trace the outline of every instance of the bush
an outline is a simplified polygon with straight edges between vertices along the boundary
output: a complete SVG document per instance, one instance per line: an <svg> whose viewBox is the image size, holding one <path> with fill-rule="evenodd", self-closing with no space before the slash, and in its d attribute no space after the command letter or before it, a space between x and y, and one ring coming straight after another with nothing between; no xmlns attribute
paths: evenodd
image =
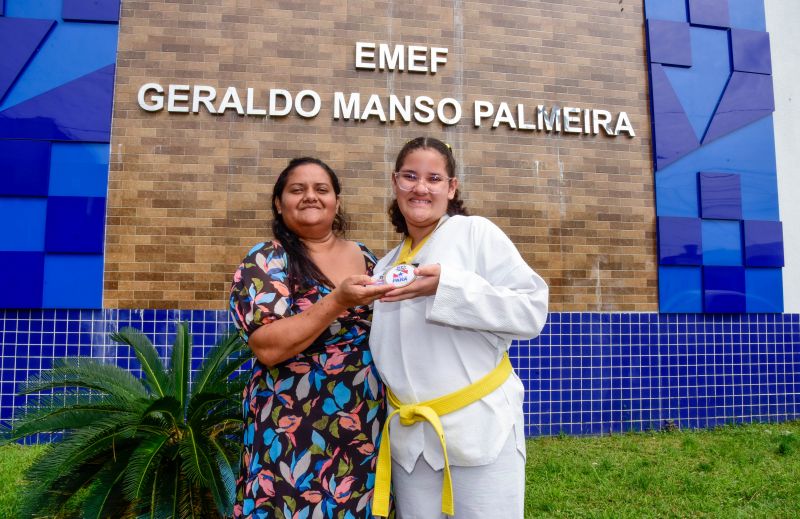
<svg viewBox="0 0 800 519"><path fill-rule="evenodd" d="M33 404L6 435L6 442L40 434L64 434L62 438L26 471L27 488L19 517L57 516L75 502L74 496L79 493L81 514L85 518L126 517L176 518L227 516L232 513L240 451L241 397L247 374L235 376L237 370L252 357L246 345L235 333L225 336L213 347L190 385L191 339L185 324L178 324L168 369L164 367L152 343L139 331L128 328L112 335L113 340L131 346L141 365L144 376L140 379L124 369L89 358L72 358L56 361L53 368L29 379L20 390L20 394L34 395Z"/></svg>

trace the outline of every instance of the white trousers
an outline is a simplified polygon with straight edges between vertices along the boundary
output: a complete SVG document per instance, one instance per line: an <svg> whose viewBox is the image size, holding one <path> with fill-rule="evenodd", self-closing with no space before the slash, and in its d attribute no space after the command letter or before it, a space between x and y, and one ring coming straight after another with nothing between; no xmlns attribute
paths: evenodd
<svg viewBox="0 0 800 519"><path fill-rule="evenodd" d="M525 477L525 459L517 448L513 430L499 455L493 464L471 467L451 466L456 519L487 519L491 518L522 519L524 511ZM448 517L440 511L443 470L434 471L421 455L412 472L408 472L394 461L392 467L392 485L398 519L444 519Z"/></svg>

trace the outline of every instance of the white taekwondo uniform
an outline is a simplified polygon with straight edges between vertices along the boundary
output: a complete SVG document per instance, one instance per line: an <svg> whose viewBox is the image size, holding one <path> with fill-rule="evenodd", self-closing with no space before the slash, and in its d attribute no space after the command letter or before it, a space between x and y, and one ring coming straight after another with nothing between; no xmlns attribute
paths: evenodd
<svg viewBox="0 0 800 519"><path fill-rule="evenodd" d="M493 223L482 217L456 215L443 222L412 261L420 265L438 263L442 267L436 295L389 303L375 302L370 342L376 365L383 380L401 403L405 404L421 402L451 393L471 384L491 372L498 364L514 339L529 339L538 335L546 322L548 303L548 288L544 280L527 265L509 238ZM524 386L513 372L499 389L466 407L441 417L453 479L456 517L501 517L510 519L523 516L525 443L523 407ZM401 519L440 517L441 471L444 461L440 442L430 424L420 422L404 427L395 416L391 424L391 448L395 497ZM377 265L375 273L383 272L393 264L399 253L400 245L387 254ZM489 494L473 486L482 481Z"/></svg>

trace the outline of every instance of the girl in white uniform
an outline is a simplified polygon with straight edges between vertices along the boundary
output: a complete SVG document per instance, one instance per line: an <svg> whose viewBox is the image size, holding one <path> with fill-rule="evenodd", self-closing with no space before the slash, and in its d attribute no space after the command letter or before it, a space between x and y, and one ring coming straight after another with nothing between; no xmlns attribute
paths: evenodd
<svg viewBox="0 0 800 519"><path fill-rule="evenodd" d="M468 216L458 195L455 160L447 144L433 138L418 138L408 142L398 155L392 181L395 199L389 212L393 223L406 240L381 259L374 272L383 272L398 264L417 264L415 281L387 293L375 306L370 344L378 370L391 393L390 411L397 410L384 433L383 446L390 445L391 463L388 451L380 453L374 513L379 516L389 497L377 490L382 484L387 491L390 477L398 515L402 519L438 519L452 514L459 519L523 518L525 451L523 404L524 386L508 364L507 351L513 339L529 339L538 335L546 321L549 289L544 281L526 264L509 238L487 218ZM430 401L450 394L449 404Z"/></svg>

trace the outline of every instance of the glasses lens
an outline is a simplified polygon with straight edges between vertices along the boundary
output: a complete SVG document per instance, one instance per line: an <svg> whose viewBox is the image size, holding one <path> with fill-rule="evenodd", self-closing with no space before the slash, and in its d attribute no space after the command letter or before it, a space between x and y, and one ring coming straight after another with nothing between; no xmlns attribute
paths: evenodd
<svg viewBox="0 0 800 519"><path fill-rule="evenodd" d="M421 183L424 188L426 188L429 193L436 194L442 191L449 185L450 178L444 178L437 176L432 177L426 180L418 178L416 175L400 172L394 174L397 180L397 184L400 189L404 191L413 191L417 185Z"/></svg>
<svg viewBox="0 0 800 519"><path fill-rule="evenodd" d="M396 173L397 183L399 188L405 191L410 191L414 189L418 182L418 180L416 176L405 173Z"/></svg>

